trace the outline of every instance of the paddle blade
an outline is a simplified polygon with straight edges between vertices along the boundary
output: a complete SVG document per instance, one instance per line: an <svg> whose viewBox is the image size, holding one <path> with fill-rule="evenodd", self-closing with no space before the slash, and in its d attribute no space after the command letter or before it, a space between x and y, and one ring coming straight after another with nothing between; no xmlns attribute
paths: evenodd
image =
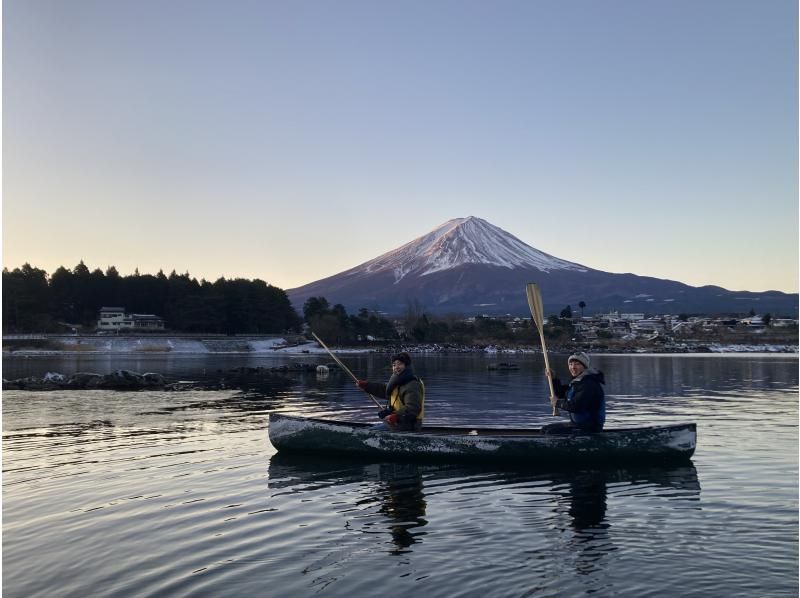
<svg viewBox="0 0 800 598"><path fill-rule="evenodd" d="M544 315L541 291L536 283L528 283L526 286L526 293L529 306L533 319L539 330L543 330Z"/></svg>
<svg viewBox="0 0 800 598"><path fill-rule="evenodd" d="M546 371L550 369L543 328L544 316L543 304L540 290L537 284L529 282L526 286L526 293L532 317L539 331ZM555 392L552 379L547 376L551 397L552 409L552 413L555 417L560 414L555 402Z"/></svg>

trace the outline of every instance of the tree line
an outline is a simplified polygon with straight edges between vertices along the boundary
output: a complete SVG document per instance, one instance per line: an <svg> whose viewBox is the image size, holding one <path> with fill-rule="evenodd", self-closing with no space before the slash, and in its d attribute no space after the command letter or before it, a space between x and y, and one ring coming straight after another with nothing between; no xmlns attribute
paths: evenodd
<svg viewBox="0 0 800 598"><path fill-rule="evenodd" d="M8 333L61 332L77 327L87 330L95 330L100 308L106 306L123 307L128 313L153 314L164 319L166 329L177 332L232 334L257 334L301 332L304 322L322 338L336 344L352 344L362 342L398 342L474 344L479 343L529 343L537 339L529 321L524 321L514 330L498 319L479 317L466 322L462 315L434 316L426 312L419 302L410 300L405 313L392 320L380 313L363 308L350 315L342 304L331 305L325 297L311 297L304 303L302 316L293 308L284 290L260 280L219 278L214 283L185 274L170 273L120 275L114 266L91 270L82 261L71 270L62 266L51 274L27 264L13 270L3 268L3 330ZM550 316L544 333L551 339L571 337L573 331L571 321Z"/></svg>
<svg viewBox="0 0 800 598"><path fill-rule="evenodd" d="M445 343L466 345L481 344L528 344L539 341L530 319L523 319L513 328L500 319L479 316L472 319L466 319L460 314L437 316L428 313L418 301L413 300L408 302L405 313L400 315L397 320L391 321L381 314L361 308L356 315L349 315L342 304L331 305L325 297L309 297L303 307L304 319L311 329L323 339L338 344L349 344L365 341L432 343ZM574 326L571 319L550 315L545 326L545 336L552 340L565 341L574 336Z"/></svg>
<svg viewBox="0 0 800 598"><path fill-rule="evenodd" d="M222 278L212 282L173 272L167 276L160 270L156 275L139 274L138 269L132 275L121 276L113 265L104 272L98 268L91 271L82 261L71 270L62 266L50 275L45 271L27 264L13 270L3 269L3 329L7 332L58 332L70 327L95 328L100 308L104 306L124 307L128 313L153 314L163 318L168 329L175 331L238 334L280 333L300 330L302 321L284 291L261 280L231 279Z"/></svg>
<svg viewBox="0 0 800 598"><path fill-rule="evenodd" d="M354 315L348 314L344 306L340 304L331 305L325 297L309 297L303 307L303 317L310 329L323 339L327 339L336 344L349 344L364 341L392 341L398 339L398 334L393 322L377 312L362 308Z"/></svg>

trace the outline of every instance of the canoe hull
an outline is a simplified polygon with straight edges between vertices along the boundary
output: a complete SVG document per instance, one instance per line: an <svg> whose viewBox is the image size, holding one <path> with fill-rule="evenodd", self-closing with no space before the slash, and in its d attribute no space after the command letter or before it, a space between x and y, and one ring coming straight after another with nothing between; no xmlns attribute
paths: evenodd
<svg viewBox="0 0 800 598"><path fill-rule="evenodd" d="M367 424L270 414L269 439L278 451L348 455L369 458L389 459L393 458L421 460L523 461L531 465L561 463L581 464L590 461L607 463L628 462L673 462L688 461L694 452L696 444L696 425L692 423L664 426L611 430L590 434L545 435L534 429L511 430L496 428L450 428L432 427L418 433L377 431Z"/></svg>

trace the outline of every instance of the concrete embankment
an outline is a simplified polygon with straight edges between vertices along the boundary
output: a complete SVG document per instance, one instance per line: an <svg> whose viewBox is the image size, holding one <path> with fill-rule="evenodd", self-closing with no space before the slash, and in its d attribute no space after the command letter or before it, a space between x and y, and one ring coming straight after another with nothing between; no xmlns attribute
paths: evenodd
<svg viewBox="0 0 800 598"><path fill-rule="evenodd" d="M326 353L325 349L299 335L217 336L195 335L168 336L164 335L80 335L3 335L3 351L7 354L90 353L115 354L167 353L190 354L211 354L238 353L271 355L301 353ZM596 353L798 353L798 344L779 343L740 344L687 342L675 344L618 344L611 346L576 343L548 346L551 353L569 353L579 350ZM331 348L337 353L372 352L389 354L404 351L417 354L434 353L483 353L488 354L541 353L541 348L537 346L466 345L449 343L400 343L341 347L331 343Z"/></svg>
<svg viewBox="0 0 800 598"><path fill-rule="evenodd" d="M3 335L3 352L46 352L155 353L267 353L296 350L307 341L297 335L265 336L190 336L134 335Z"/></svg>

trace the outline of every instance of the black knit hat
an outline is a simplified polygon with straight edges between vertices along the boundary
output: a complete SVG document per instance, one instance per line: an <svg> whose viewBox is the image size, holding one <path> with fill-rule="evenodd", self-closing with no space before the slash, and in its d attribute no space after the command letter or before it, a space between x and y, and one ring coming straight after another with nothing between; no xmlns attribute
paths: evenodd
<svg viewBox="0 0 800 598"><path fill-rule="evenodd" d="M404 352L391 356L391 362L398 361L402 362L407 366L409 366L411 362L411 359L408 353Z"/></svg>

